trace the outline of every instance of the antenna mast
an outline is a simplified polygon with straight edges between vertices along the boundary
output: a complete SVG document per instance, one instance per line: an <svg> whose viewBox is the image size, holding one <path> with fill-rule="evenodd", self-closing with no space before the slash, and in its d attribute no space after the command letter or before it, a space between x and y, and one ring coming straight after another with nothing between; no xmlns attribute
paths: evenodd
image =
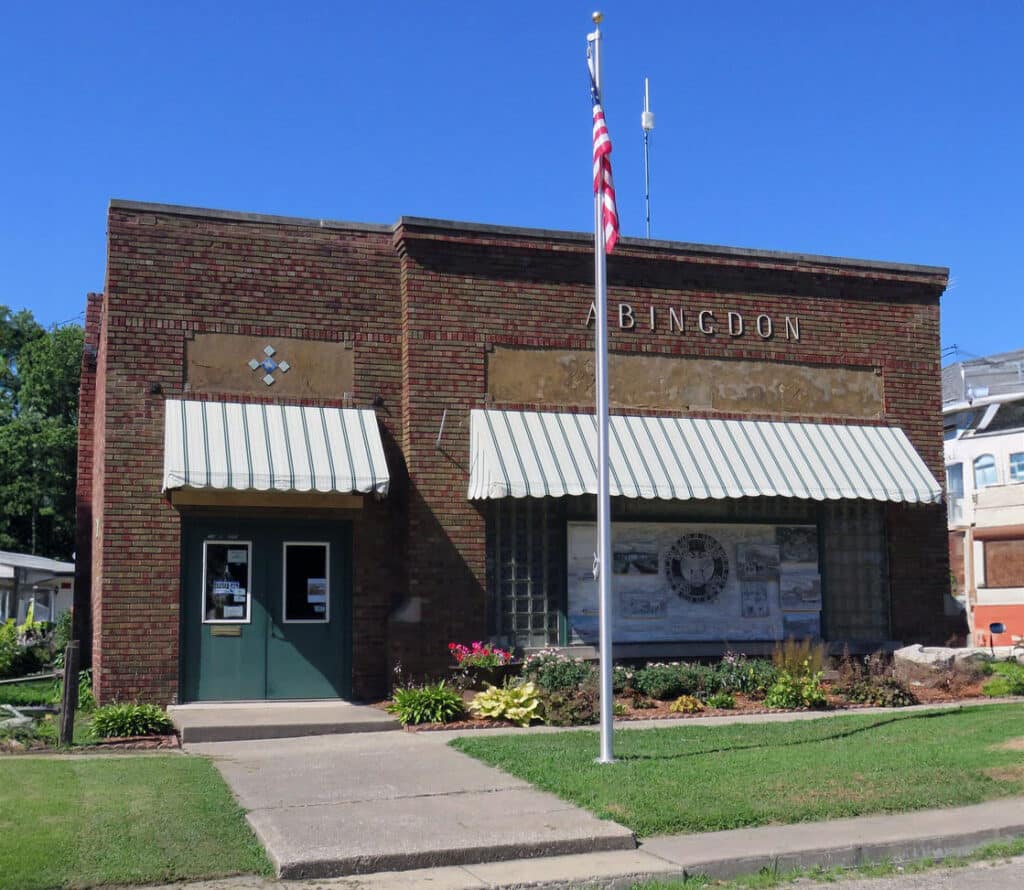
<svg viewBox="0 0 1024 890"><path fill-rule="evenodd" d="M643 131L644 153L645 203L645 215L646 237L651 238L650 182L649 153L649 137L655 123L654 113L650 111L649 96L649 79L645 76L644 85L644 109L641 116L641 124Z"/></svg>

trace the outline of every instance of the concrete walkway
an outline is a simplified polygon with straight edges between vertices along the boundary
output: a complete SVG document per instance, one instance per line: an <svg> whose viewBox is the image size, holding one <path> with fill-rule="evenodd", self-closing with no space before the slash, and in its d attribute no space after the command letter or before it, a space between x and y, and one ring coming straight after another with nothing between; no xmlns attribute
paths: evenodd
<svg viewBox="0 0 1024 890"><path fill-rule="evenodd" d="M380 709L339 700L283 702L207 702L168 707L168 713L179 733L182 743L194 743L312 736L317 735L374 732L400 729L400 725L394 717Z"/></svg>
<svg viewBox="0 0 1024 890"><path fill-rule="evenodd" d="M908 859L964 853L992 840L1024 835L1024 800L1017 798L969 807L785 826L647 839L638 846L630 830L585 811L447 747L447 741L458 732L379 732L186 745L186 752L210 756L231 787L282 879L302 879L373 875L338 887L430 886L435 887L505 887L538 882L569 886L624 886L637 878L702 873L721 878L756 871L765 866L785 868L848 865L885 858ZM819 719L807 713L749 716L744 721Z"/></svg>
<svg viewBox="0 0 1024 890"><path fill-rule="evenodd" d="M635 849L632 831L591 814L453 750L434 734L401 732L189 745L187 752L210 756L248 813L248 819L282 878L309 878L609 850Z"/></svg>

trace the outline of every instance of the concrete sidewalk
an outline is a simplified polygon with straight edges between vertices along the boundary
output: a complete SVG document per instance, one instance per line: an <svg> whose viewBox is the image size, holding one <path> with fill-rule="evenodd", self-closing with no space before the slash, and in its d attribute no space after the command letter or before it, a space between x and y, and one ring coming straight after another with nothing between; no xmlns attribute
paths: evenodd
<svg viewBox="0 0 1024 890"><path fill-rule="evenodd" d="M389 872L297 883L246 877L172 886L165 890L362 890L398 890L402 888L431 888L435 890L496 890L500 888L612 888L626 890L636 881L681 879L700 873L719 880L755 873L764 867L782 872L797 868L853 866L887 859L896 862L964 855L990 842L1024 836L1024 798L1015 798L966 807L793 825L648 839L637 849Z"/></svg>
<svg viewBox="0 0 1024 890"><path fill-rule="evenodd" d="M782 868L845 865L886 858L907 859L964 853L991 840L1024 835L1024 799L1017 798L961 808L694 835L650 838L638 845L629 829L596 816L447 747L455 732L365 732L355 734L187 745L187 752L210 756L234 792L281 878L298 879L375 875L348 886L407 886L494 887L541 882L574 886L628 885L635 877L705 873L719 878L754 872L765 866ZM811 714L746 717L746 721L814 719Z"/></svg>

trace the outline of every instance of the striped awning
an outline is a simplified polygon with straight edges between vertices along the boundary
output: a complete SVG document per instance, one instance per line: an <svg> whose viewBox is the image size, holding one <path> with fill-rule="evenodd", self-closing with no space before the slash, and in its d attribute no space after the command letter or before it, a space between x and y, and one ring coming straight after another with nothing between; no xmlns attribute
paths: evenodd
<svg viewBox="0 0 1024 890"><path fill-rule="evenodd" d="M939 503L943 490L900 428L813 423L623 416L610 418L609 446L610 494L634 498L689 499L756 497L786 497L820 500L851 499L924 503ZM597 492L596 419L593 415L563 413L472 410L469 499L579 495Z"/></svg>
<svg viewBox="0 0 1024 890"><path fill-rule="evenodd" d="M376 416L373 410L175 400L166 401L163 490L185 487L222 489L387 494L389 476Z"/></svg>

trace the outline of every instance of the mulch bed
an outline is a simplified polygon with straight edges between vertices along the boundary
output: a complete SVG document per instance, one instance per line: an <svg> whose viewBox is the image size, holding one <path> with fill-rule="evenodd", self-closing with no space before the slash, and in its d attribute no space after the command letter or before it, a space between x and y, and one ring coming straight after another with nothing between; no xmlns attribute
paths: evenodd
<svg viewBox="0 0 1024 890"><path fill-rule="evenodd" d="M625 713L616 715L616 721L666 720L682 720L699 717L721 717L743 715L779 714L812 710L807 708L795 709L775 709L765 707L764 702L739 693L735 695L735 707L731 709L717 709L707 708L698 712L685 714L670 711L671 701L650 700L651 707L634 709L631 698L617 698L615 702L625 708ZM934 688L912 685L911 689L921 704L928 705L982 698L981 687L985 679L972 683L962 682L951 688ZM488 729L516 726L509 721L470 717L458 721L404 726L406 732ZM850 702L840 695L833 693L831 684L825 682L828 706L824 711L841 711L862 710L873 706L866 704ZM387 707L388 702L374 703L383 709Z"/></svg>
<svg viewBox="0 0 1024 890"><path fill-rule="evenodd" d="M22 741L13 739L0 739L0 754L17 754L28 753L32 754L51 753L58 755L69 754L110 753L145 751L180 750L180 741L176 734L113 738L96 741L86 745L78 745L68 749L56 749L43 740L35 739Z"/></svg>

